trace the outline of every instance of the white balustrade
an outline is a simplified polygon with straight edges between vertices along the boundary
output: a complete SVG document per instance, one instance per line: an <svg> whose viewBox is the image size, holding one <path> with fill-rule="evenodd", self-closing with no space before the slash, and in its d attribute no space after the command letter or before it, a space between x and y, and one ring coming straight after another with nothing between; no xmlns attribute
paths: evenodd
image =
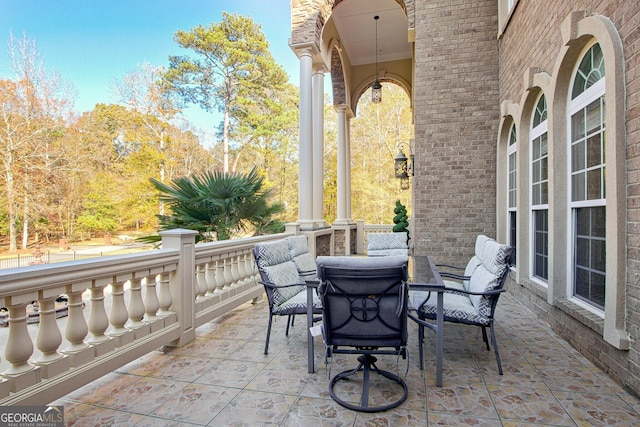
<svg viewBox="0 0 640 427"><path fill-rule="evenodd" d="M4 347L3 371L0 375L0 406L17 405L26 402L45 405L80 386L96 379L112 370L164 345L183 345L195 339L194 328L248 301L255 301L264 291L254 280L256 273L252 252L255 243L282 239L285 235L259 236L237 240L190 246L189 250L182 250L194 232L187 230L172 230L167 244L160 250L57 264L46 264L0 271L0 301L9 311L7 332ZM37 299L39 306L39 325L32 331L38 335L33 339L28 325L27 304ZM66 307L56 304L56 297L65 293L68 299ZM58 319L60 310L67 310L66 319ZM196 304L197 300L209 300L208 304ZM39 352L34 358L34 343Z"/></svg>

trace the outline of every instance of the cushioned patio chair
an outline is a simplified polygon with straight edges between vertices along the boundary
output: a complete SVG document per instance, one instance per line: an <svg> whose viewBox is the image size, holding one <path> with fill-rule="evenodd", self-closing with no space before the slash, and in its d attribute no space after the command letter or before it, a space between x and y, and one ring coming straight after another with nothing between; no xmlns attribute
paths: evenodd
<svg viewBox="0 0 640 427"><path fill-rule="evenodd" d="M334 354L358 354L359 365L354 369L339 373L330 380L329 393L336 402L349 409L364 412L378 412L393 408L401 404L407 397L407 385L398 375L378 368L375 363L377 359L374 355L394 355L406 359L407 329L407 312L408 296L407 273L408 258L404 256L391 256L377 259L362 257L318 257L317 262L320 284L318 291L324 308L322 330L325 346L325 354L328 359ZM376 373L390 380L399 393L389 393L391 402L369 402L369 381L371 373ZM362 392L359 404L350 403L336 394L335 387L337 383L362 374ZM385 383L385 395L389 392Z"/></svg>
<svg viewBox="0 0 640 427"><path fill-rule="evenodd" d="M260 283L264 286L269 306L269 319L264 354L268 354L269 340L274 316L287 316L286 336L288 336L290 326L292 322L292 316L298 314L307 315L307 303L306 282L300 275L291 255L288 244L284 239L279 241L256 244L253 250L255 261L261 278ZM313 314L322 314L322 306L317 295L314 295L313 304Z"/></svg>
<svg viewBox="0 0 640 427"><path fill-rule="evenodd" d="M310 252L308 246L308 240L306 235L299 235L297 236L292 236L285 238L293 261L300 275L304 280L317 280L316 273L316 261L314 256Z"/></svg>
<svg viewBox="0 0 640 427"><path fill-rule="evenodd" d="M366 237L367 243L367 256L393 256L408 255L408 234L405 232L386 232L384 233L367 233Z"/></svg>
<svg viewBox="0 0 640 427"><path fill-rule="evenodd" d="M481 235L476 238L475 253L465 267L455 267L439 264L438 270L445 283L444 304L444 321L472 325L481 327L483 339L488 351L491 351L485 328L490 328L491 342L495 353L499 374L503 374L494 328L494 315L499 296L504 290L504 284L510 268L512 248L506 245L501 244L485 236ZM423 351L424 327L421 322L436 319L436 298L430 298L429 292L415 292L413 296L413 304L417 309L418 319L411 317L419 323L419 335L420 367L423 368ZM463 274L444 271L446 267L463 270Z"/></svg>

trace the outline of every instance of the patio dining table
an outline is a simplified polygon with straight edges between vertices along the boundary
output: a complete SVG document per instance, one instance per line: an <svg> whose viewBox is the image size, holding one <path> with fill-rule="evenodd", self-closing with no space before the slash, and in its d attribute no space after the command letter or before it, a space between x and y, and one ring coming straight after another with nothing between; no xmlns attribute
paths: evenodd
<svg viewBox="0 0 640 427"><path fill-rule="evenodd" d="M435 265L431 256L409 256L409 287L410 291L418 291L435 292L437 296L437 317L435 323L431 323L423 322L422 324L436 333L436 386L442 387L443 341L443 328L444 320L443 315L444 283ZM316 282L307 282L307 336L308 358L308 372L311 373L315 372L314 359L314 334L312 330L313 324L313 310L309 309L313 306L313 292L320 285ZM409 310L413 310L410 304ZM423 361L420 361L421 369Z"/></svg>

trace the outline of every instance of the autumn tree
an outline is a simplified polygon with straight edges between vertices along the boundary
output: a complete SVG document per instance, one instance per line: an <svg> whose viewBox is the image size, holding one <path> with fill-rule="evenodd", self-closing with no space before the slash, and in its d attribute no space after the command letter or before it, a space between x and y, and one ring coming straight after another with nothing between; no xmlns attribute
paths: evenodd
<svg viewBox="0 0 640 427"><path fill-rule="evenodd" d="M169 56L170 65L165 75L165 80L169 86L184 102L197 105L209 112L218 111L223 114L222 132L223 154L223 172L229 172L229 137L231 127L249 113L247 107L254 103L259 102L269 95L269 90L277 89L288 80L281 66L276 64L269 50L269 46L260 26L251 19L240 15L223 12L221 23L205 25L200 25L188 31L176 31L174 39L181 47L192 50L193 55Z"/></svg>
<svg viewBox="0 0 640 427"><path fill-rule="evenodd" d="M64 146L60 141L65 133L65 123L70 118L71 104L70 88L55 73L48 73L44 70L35 46L35 42L24 37L20 41L9 35L9 52L15 76L14 80L0 80L0 148L3 164L3 197L6 201L7 218L9 234L9 247L11 251L17 250L18 230L22 228L22 248L27 246L31 222L40 220L43 214L43 208L48 202L46 189L56 172L56 164L65 157Z"/></svg>

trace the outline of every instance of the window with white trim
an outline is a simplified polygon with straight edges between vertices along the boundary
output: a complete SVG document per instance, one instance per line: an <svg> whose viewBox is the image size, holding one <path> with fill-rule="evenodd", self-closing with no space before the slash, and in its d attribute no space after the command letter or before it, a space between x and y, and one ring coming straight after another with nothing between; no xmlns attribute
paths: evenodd
<svg viewBox="0 0 640 427"><path fill-rule="evenodd" d="M516 259L515 254L516 252L517 222L517 140L516 129L515 124L512 124L509 133L507 155L508 159L507 172L508 173L507 180L507 189L508 193L507 197L508 205L508 233L509 239L508 244L513 247L513 253L512 260L514 267L516 264Z"/></svg>
<svg viewBox="0 0 640 427"><path fill-rule="evenodd" d="M531 180L531 232L532 276L545 282L548 282L548 238L549 232L548 209L548 130L546 97L542 94L539 99L534 111L530 136Z"/></svg>
<svg viewBox="0 0 640 427"><path fill-rule="evenodd" d="M575 74L568 111L569 115L569 126L570 208L572 231L572 250L570 264L572 275L572 296L600 310L604 310L605 300L606 258L606 235L605 230L606 208L605 180L605 78L604 57L599 44L594 44L583 57Z"/></svg>

